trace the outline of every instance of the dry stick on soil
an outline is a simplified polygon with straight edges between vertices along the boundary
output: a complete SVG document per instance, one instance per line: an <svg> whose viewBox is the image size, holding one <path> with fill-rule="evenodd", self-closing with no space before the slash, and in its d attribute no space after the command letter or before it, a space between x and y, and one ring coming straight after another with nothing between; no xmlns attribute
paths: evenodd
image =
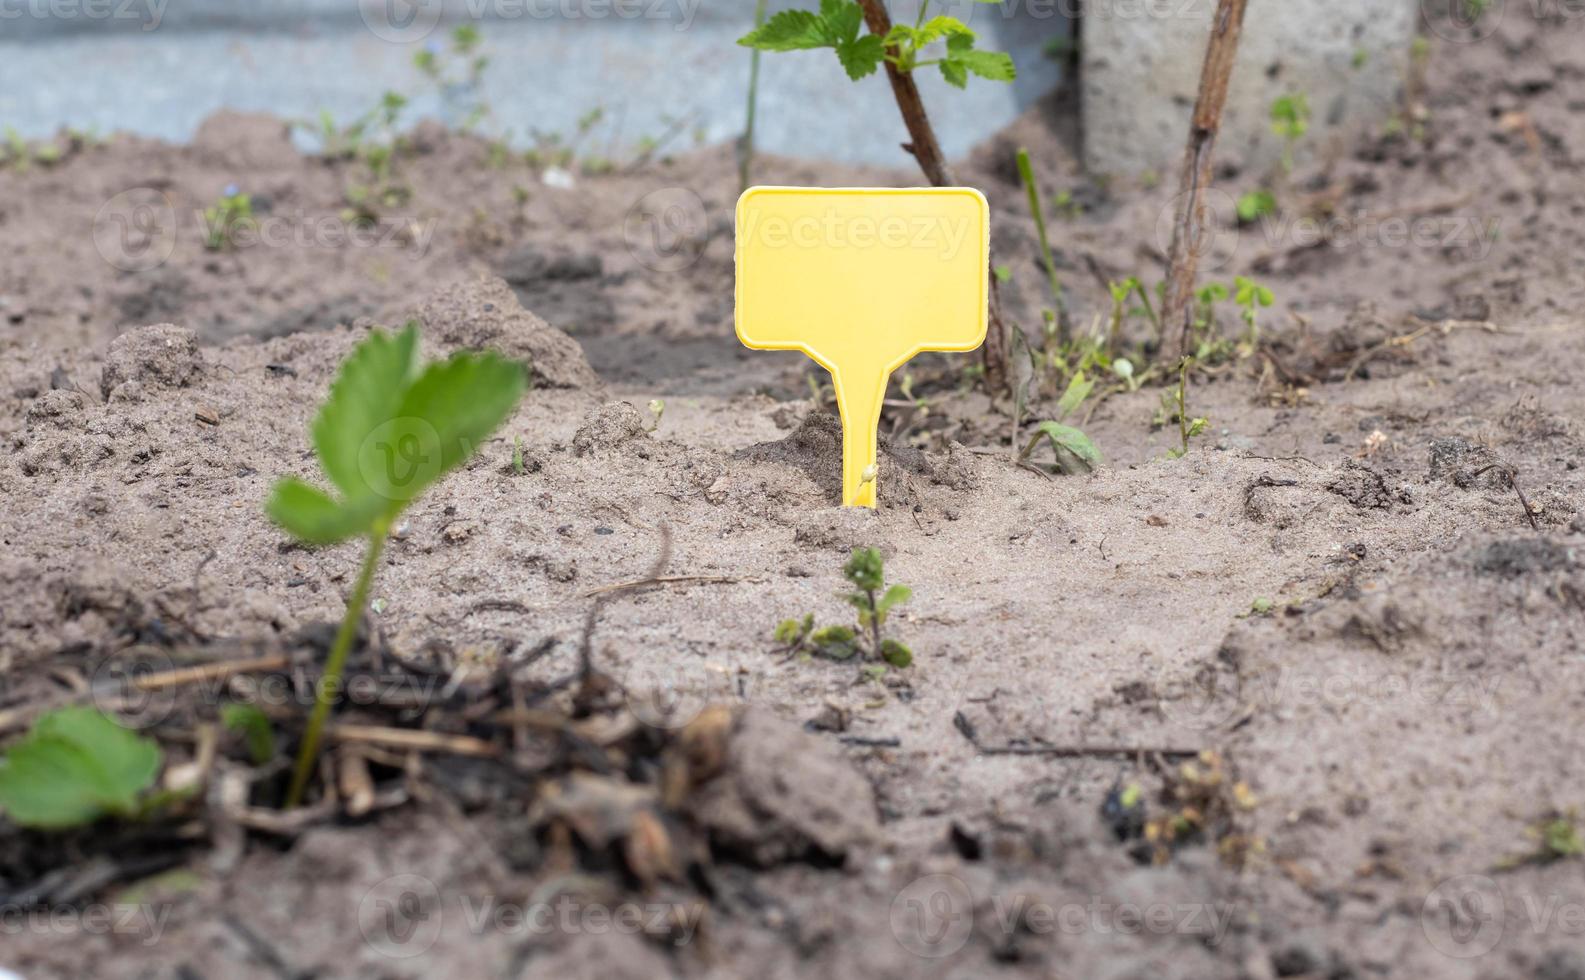
<svg viewBox="0 0 1585 980"><path fill-rule="evenodd" d="M1113 745L1018 745L986 746L980 742L975 727L962 712L957 712L953 718L954 726L971 744L977 752L987 755L1036 755L1061 758L1160 756L1164 758L1191 758L1199 755L1201 750L1184 748Z"/></svg>
<svg viewBox="0 0 1585 980"><path fill-rule="evenodd" d="M1535 532L1540 530L1533 509L1519 485L1517 478L1517 468L1508 464L1491 464L1476 471L1473 475L1476 479L1490 470L1497 470L1505 475L1511 487L1515 491L1530 525Z"/></svg>
<svg viewBox="0 0 1585 980"><path fill-rule="evenodd" d="M1175 217L1162 322L1168 330L1173 323L1179 324L1178 358L1192 354L1193 297L1200 251L1206 235L1205 191L1210 183L1214 148L1220 125L1248 0L1218 0L1180 176L1179 196L1180 210Z"/></svg>
<svg viewBox="0 0 1585 980"><path fill-rule="evenodd" d="M920 93L911 73L902 71L888 59L884 65L897 104L910 136L910 142L902 146L916 159L931 185L938 187L955 186L955 182L929 120ZM994 256L986 271L988 284L988 331L981 353L987 385L993 394L1007 387L1006 370L1008 363L1008 332L1001 315L999 281L994 273ZM859 0L869 32L879 38L887 37L892 28L891 19L882 0ZM896 55L895 47L887 54Z"/></svg>
<svg viewBox="0 0 1585 980"><path fill-rule="evenodd" d="M671 559L672 539L669 524L662 524L659 528L662 540L658 555L645 577L634 582L622 583L608 590L595 590L592 603L586 615L580 644L579 689L574 700L582 706L588 706L595 693L591 687L595 672L593 662L593 639L603 605L614 598L660 580Z"/></svg>

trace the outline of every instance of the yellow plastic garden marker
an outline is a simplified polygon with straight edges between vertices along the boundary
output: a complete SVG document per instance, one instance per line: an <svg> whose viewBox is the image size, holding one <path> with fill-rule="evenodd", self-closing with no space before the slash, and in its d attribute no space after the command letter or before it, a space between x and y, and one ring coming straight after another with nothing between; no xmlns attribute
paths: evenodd
<svg viewBox="0 0 1585 980"><path fill-rule="evenodd" d="M986 333L989 214L984 195L972 188L892 189L843 189L753 187L739 198L736 219L736 329L741 342L753 349L799 349L831 373L843 429L843 502L849 506L876 506L876 435L888 379L893 371L924 350L967 352L980 346Z"/></svg>

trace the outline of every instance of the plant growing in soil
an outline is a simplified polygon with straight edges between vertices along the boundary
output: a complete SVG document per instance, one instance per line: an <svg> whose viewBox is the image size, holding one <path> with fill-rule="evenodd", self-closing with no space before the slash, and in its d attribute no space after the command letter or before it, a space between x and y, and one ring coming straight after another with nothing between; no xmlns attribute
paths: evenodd
<svg viewBox="0 0 1585 980"><path fill-rule="evenodd" d="M1274 294L1270 289L1247 277L1236 276L1234 288L1234 301L1241 309L1241 316L1247 326L1246 341L1252 349L1259 340L1258 309L1269 307L1274 303Z"/></svg>
<svg viewBox="0 0 1585 980"><path fill-rule="evenodd" d="M857 629L839 624L817 629L812 613L800 619L783 620L774 630L774 639L790 654L806 652L837 660L848 660L857 655L883 660L894 667L905 668L912 664L913 655L907 646L894 638L883 636L883 628L891 609L910 598L913 592L908 586L897 584L885 586L882 556L876 548L860 548L854 550L842 573L854 587L854 591L843 596L857 611Z"/></svg>
<svg viewBox="0 0 1585 980"><path fill-rule="evenodd" d="M39 717L25 737L11 746L0 762L0 807L17 825L40 828L62 828L85 825L107 816L136 817L162 801L160 794L149 794L163 760L158 743L131 732L94 709L75 707L59 709Z"/></svg>
<svg viewBox="0 0 1585 980"><path fill-rule="evenodd" d="M238 231L254 222L250 195L242 193L234 183L225 188L219 200L203 212L207 232L206 247L214 252L231 247Z"/></svg>
<svg viewBox="0 0 1585 980"><path fill-rule="evenodd" d="M456 126L463 133L469 132L490 114L490 108L479 94L485 70L489 67L489 57L478 50L483 38L476 25L461 24L451 31L449 51L437 42L431 42L414 55L414 66L438 87L442 99L449 109L460 105L465 110ZM461 65L460 74L455 68L456 63Z"/></svg>
<svg viewBox="0 0 1585 980"><path fill-rule="evenodd" d="M1206 417L1190 417L1187 401L1188 381L1189 373L1196 359L1191 356L1185 356L1180 361L1178 367L1178 385L1169 391L1165 400L1170 401L1170 416L1178 422L1181 446L1168 450L1168 458L1177 459L1187 455L1190 440L1203 433L1210 423Z"/></svg>
<svg viewBox="0 0 1585 980"><path fill-rule="evenodd" d="M1053 253L1050 246L1038 188L1034 175L1031 159L1026 149L1020 148L1017 153L1016 162L1021 181L1026 191L1030 210L1035 223L1043 261L1054 302L1057 308L1056 325L1056 341L1060 346L1068 341L1071 332L1065 296L1056 269Z"/></svg>
<svg viewBox="0 0 1585 980"><path fill-rule="evenodd" d="M1284 140L1282 167L1284 173L1291 173L1294 166L1294 151L1299 140L1307 133L1310 119L1310 109L1306 95L1302 92L1278 97L1272 104L1270 111L1272 131Z"/></svg>
<svg viewBox="0 0 1585 980"><path fill-rule="evenodd" d="M299 752L286 803L289 808L300 802L316 759L322 731L336 696L389 529L404 507L448 472L465 462L514 409L527 383L521 366L493 354L458 353L442 363L420 364L417 324L411 323L395 337L376 330L348 356L312 426L313 445L322 469L341 495L339 500L293 476L278 481L265 507L271 519L298 540L309 545L329 545L360 536L368 541L366 556L331 651Z"/></svg>
<svg viewBox="0 0 1585 980"><path fill-rule="evenodd" d="M1262 218L1275 214L1277 207L1276 197L1268 190L1263 189L1242 194L1236 204L1237 217L1241 224L1250 224Z"/></svg>
<svg viewBox="0 0 1585 980"><path fill-rule="evenodd" d="M1064 420L1079 408L1094 388L1094 382L1088 379L1082 370L1075 373L1057 406L1055 419L1040 422L1018 456L1019 463L1027 463L1043 439L1051 444L1057 468L1062 472L1071 475L1092 471L1102 460L1102 456L1091 439L1078 428L1064 424Z"/></svg>

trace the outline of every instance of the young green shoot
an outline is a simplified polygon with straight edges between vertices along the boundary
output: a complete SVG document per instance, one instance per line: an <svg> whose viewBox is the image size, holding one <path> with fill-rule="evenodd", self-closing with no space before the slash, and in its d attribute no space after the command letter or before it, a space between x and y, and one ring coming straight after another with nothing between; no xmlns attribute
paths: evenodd
<svg viewBox="0 0 1585 980"><path fill-rule="evenodd" d="M1102 455L1093 442L1083 431L1064 422L1080 407L1093 391L1095 384L1081 369L1075 372L1057 405L1054 419L1040 422L1020 453L1018 459L1020 463L1027 463L1043 440L1050 444L1058 470L1064 474L1073 475L1090 472L1102 462Z"/></svg>
<svg viewBox="0 0 1585 980"><path fill-rule="evenodd" d="M774 631L773 638L789 654L810 653L836 660L848 660L858 655L880 660L897 668L910 667L913 657L910 648L894 638L885 636L883 628L892 609L910 598L913 590L897 583L886 587L882 556L875 548L857 548L843 568L843 575L855 589L842 597L857 611L857 628L840 625L817 628L812 614L796 619L783 620Z"/></svg>
<svg viewBox="0 0 1585 980"><path fill-rule="evenodd" d="M1294 168L1294 153L1297 142L1309 131L1310 109L1307 98L1302 92L1278 97L1272 104L1270 111L1272 131L1284 140L1282 156L1282 166L1284 174L1291 174Z"/></svg>
<svg viewBox="0 0 1585 980"><path fill-rule="evenodd" d="M1274 302L1274 294L1270 289L1246 277L1235 276L1234 300L1241 310L1241 317L1247 325L1246 342L1252 351L1258 343L1259 338L1258 309L1270 307Z"/></svg>
<svg viewBox="0 0 1585 980"><path fill-rule="evenodd" d="M368 547L347 608L333 643L299 752L286 800L288 809L300 803L317 759L320 740L352 646L390 528L410 502L473 455L474 449L512 413L527 383L522 366L493 354L458 353L443 362L420 363L416 322L396 335L373 331L345 360L312 426L312 440L320 466L340 495L339 499L293 476L279 480L265 506L269 517L301 543L322 546L362 537Z"/></svg>
<svg viewBox="0 0 1585 980"><path fill-rule="evenodd" d="M935 65L945 80L956 87L965 88L970 74L994 81L1012 81L1016 74L1012 59L1006 53L977 50L975 32L960 20L949 16L928 17L929 0L921 0L915 24L895 24L885 38L864 32L864 11L854 0L821 0L819 11L793 9L779 12L738 41L740 45L771 52L832 48L849 77L855 81L874 73L886 61L904 73ZM1001 0L976 0L987 4Z"/></svg>
<svg viewBox="0 0 1585 980"><path fill-rule="evenodd" d="M1043 262L1057 312L1057 339L1059 344L1066 343L1069 338L1070 329L1065 296L1058 276L1043 214L1040 196L1030 157L1026 149L1021 148L1017 151L1016 164L1026 193L1030 211L1035 223Z"/></svg>
<svg viewBox="0 0 1585 980"><path fill-rule="evenodd" d="M1276 214L1277 202L1275 196L1268 190L1262 189L1242 194L1236 203L1237 218L1240 224L1251 224L1261 219Z"/></svg>
<svg viewBox="0 0 1585 980"><path fill-rule="evenodd" d="M1190 418L1188 407L1188 378L1195 359L1191 356L1186 356L1180 360L1178 367L1178 383L1171 396L1174 402L1173 411L1179 426L1180 446L1168 451L1168 457L1174 459L1181 458L1187 454L1191 439L1203 433L1209 424L1209 419L1202 417Z"/></svg>
<svg viewBox="0 0 1585 980"><path fill-rule="evenodd" d="M235 238L240 231L253 225L254 219L250 195L242 193L233 183L225 188L219 200L203 212L207 232L206 247L213 252L226 249L235 244Z"/></svg>

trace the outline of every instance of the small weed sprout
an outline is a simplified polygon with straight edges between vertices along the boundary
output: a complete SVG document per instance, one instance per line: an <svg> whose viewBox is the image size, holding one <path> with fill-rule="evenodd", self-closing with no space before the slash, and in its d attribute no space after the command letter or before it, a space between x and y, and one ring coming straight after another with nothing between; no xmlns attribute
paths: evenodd
<svg viewBox="0 0 1585 980"><path fill-rule="evenodd" d="M1277 210L1277 202L1275 196L1268 190L1262 189L1242 194L1236 204L1237 217L1240 224L1251 224L1261 219L1275 214Z"/></svg>
<svg viewBox="0 0 1585 980"><path fill-rule="evenodd" d="M1070 334L1066 302L1050 245L1038 190L1030 157L1026 149L1020 148L1017 153L1016 162L1021 181L1025 189L1031 214L1035 223L1043 261L1054 303L1057 309L1057 327L1056 338L1059 344L1066 344Z"/></svg>
<svg viewBox="0 0 1585 980"><path fill-rule="evenodd" d="M773 638L788 654L809 653L837 660L848 660L859 655L884 661L894 667L905 668L911 665L913 656L909 647L894 638L884 636L883 629L891 610L911 597L913 591L905 585L885 585L882 555L876 548L855 548L842 573L855 589L843 597L857 610L857 629L839 624L817 629L813 614L783 621L774 629Z"/></svg>
<svg viewBox="0 0 1585 980"><path fill-rule="evenodd" d="M1259 341L1258 309L1270 307L1274 302L1274 294L1270 289L1246 277L1239 276L1235 278L1234 301L1241 309L1241 316L1247 326L1246 341L1251 350Z"/></svg>
<svg viewBox="0 0 1585 980"><path fill-rule="evenodd" d="M1527 865L1545 865L1572 858L1585 857L1585 840L1581 834L1579 813L1573 809L1565 811L1551 811L1526 829L1525 835L1532 843L1529 850L1500 860L1493 870L1508 871Z"/></svg>
<svg viewBox="0 0 1585 980"><path fill-rule="evenodd" d="M206 248L212 251L219 251L232 247L239 232L254 225L255 221L250 196L241 192L234 183L226 187L218 201L203 212L207 231Z"/></svg>
<svg viewBox="0 0 1585 980"><path fill-rule="evenodd" d="M666 408L664 400L658 398L650 400L647 405L648 410L652 416L652 422L650 428L650 432L657 432Z"/></svg>
<svg viewBox="0 0 1585 980"><path fill-rule="evenodd" d="M1188 378L1195 359L1191 356L1185 356L1178 364L1178 384L1174 389L1170 389L1164 399L1170 403L1170 416L1176 420L1179 426L1180 446L1168 451L1168 458L1175 459L1181 458L1187 454L1191 439L1203 433L1209 425L1209 419L1202 417L1190 418L1187 401Z"/></svg>
<svg viewBox="0 0 1585 980"><path fill-rule="evenodd" d="M1089 396L1096 385L1081 370L1074 374L1057 406L1055 419L1040 422L1018 456L1019 462L1027 464L1043 439L1050 443L1059 472L1071 475L1089 472L1102 462L1102 455L1089 437L1079 429L1063 421L1075 412Z"/></svg>
<svg viewBox="0 0 1585 980"><path fill-rule="evenodd" d="M339 686L390 528L408 504L447 473L472 457L475 448L511 414L527 384L523 367L493 354L462 353L426 366L419 362L417 324L411 323L394 337L376 330L348 356L312 426L313 445L322 470L341 494L340 500L293 476L278 481L265 507L270 518L300 542L328 546L357 536L367 539L366 557L329 655L286 798L288 809L300 803L316 761L320 739Z"/></svg>
<svg viewBox="0 0 1585 980"><path fill-rule="evenodd" d="M490 63L489 57L479 51L482 37L477 25L462 24L451 30L449 50L437 41L432 41L414 55L414 66L437 86L441 98L459 131L468 133L490 115L491 110L480 94L484 74Z"/></svg>
<svg viewBox="0 0 1585 980"><path fill-rule="evenodd" d="M1306 95L1302 92L1278 97L1272 104L1270 111L1272 131L1283 139L1282 166L1284 174L1291 174L1294 168L1294 153L1297 143L1308 131L1310 119L1310 109Z"/></svg>

